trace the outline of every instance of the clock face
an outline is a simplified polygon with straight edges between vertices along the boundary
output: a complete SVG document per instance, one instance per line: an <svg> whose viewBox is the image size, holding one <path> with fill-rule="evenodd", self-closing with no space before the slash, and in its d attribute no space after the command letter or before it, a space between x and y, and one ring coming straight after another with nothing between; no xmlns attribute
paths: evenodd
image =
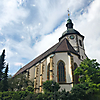
<svg viewBox="0 0 100 100"><path fill-rule="evenodd" d="M72 35L71 34L70 39L74 39L74 35Z"/></svg>

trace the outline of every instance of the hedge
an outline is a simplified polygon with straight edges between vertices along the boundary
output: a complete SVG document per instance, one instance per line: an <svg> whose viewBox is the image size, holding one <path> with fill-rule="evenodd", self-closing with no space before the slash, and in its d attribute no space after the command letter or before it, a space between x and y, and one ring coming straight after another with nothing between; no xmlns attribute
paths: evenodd
<svg viewBox="0 0 100 100"><path fill-rule="evenodd" d="M30 95L28 94L34 94L32 92L26 91L16 91L18 92L11 91L7 91L5 92L0 92L0 100L24 100L26 96Z"/></svg>

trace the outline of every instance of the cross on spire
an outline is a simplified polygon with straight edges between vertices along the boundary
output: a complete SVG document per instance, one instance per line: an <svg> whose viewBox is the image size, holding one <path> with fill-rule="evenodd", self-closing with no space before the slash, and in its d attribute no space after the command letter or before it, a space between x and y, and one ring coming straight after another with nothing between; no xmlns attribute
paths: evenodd
<svg viewBox="0 0 100 100"><path fill-rule="evenodd" d="M68 8L67 12L68 10L68 19L70 19L70 12Z"/></svg>

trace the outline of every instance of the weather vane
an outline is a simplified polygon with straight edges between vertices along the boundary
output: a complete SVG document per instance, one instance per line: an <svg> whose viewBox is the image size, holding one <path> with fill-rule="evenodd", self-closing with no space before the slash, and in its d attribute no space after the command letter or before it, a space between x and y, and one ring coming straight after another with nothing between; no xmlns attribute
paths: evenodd
<svg viewBox="0 0 100 100"><path fill-rule="evenodd" d="M70 13L68 8L67 12L68 10L68 19L70 19Z"/></svg>

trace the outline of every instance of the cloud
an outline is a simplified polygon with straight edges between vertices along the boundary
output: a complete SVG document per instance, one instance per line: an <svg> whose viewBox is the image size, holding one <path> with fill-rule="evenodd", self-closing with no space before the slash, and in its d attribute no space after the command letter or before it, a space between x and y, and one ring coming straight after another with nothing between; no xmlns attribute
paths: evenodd
<svg viewBox="0 0 100 100"><path fill-rule="evenodd" d="M23 64L18 62L14 64L16 65L14 66L22 66Z"/></svg>
<svg viewBox="0 0 100 100"><path fill-rule="evenodd" d="M18 5L16 1L17 0L10 0L6 1L8 0L3 0L0 4L1 5L0 16L0 26L1 28L10 24L13 22L18 23L20 20L21 22L21 19L27 16L28 12L27 10L26 12L24 8L22 8L18 9L17 6Z"/></svg>
<svg viewBox="0 0 100 100"><path fill-rule="evenodd" d="M100 56L99 58L100 51L99 53L100 49L99 47L100 39L100 27L99 29L100 23L100 1L98 0L96 0L92 2L90 6L87 7L87 12L84 12L83 14L78 17L77 16L77 20L75 20L75 25L76 27L79 31L80 32L85 36L85 45L86 53L91 59L95 58L96 59L100 62Z"/></svg>
<svg viewBox="0 0 100 100"><path fill-rule="evenodd" d="M84 0L79 0L74 2L74 0L69 0L71 1L65 0L59 0L55 1L55 0L51 2L51 0L31 0L26 2L25 0L22 2L21 0L18 1L14 0L3 0L0 4L0 53L1 55L2 50L6 48L6 61L11 64L9 64L10 69L9 73L14 73L20 68L20 64L21 64L25 65L37 56L44 52L45 51L56 43L57 43L59 38L66 29L65 25L67 21L67 10L69 7L71 18L74 24L74 28L78 30L80 33L86 37L84 41L85 41L85 45L86 53L90 58L96 58L100 61L99 53L100 49L99 47L100 39L99 34L100 30L98 26L100 26L100 1L98 0L88 0L90 1ZM21 1L20 3L17 2Z"/></svg>

